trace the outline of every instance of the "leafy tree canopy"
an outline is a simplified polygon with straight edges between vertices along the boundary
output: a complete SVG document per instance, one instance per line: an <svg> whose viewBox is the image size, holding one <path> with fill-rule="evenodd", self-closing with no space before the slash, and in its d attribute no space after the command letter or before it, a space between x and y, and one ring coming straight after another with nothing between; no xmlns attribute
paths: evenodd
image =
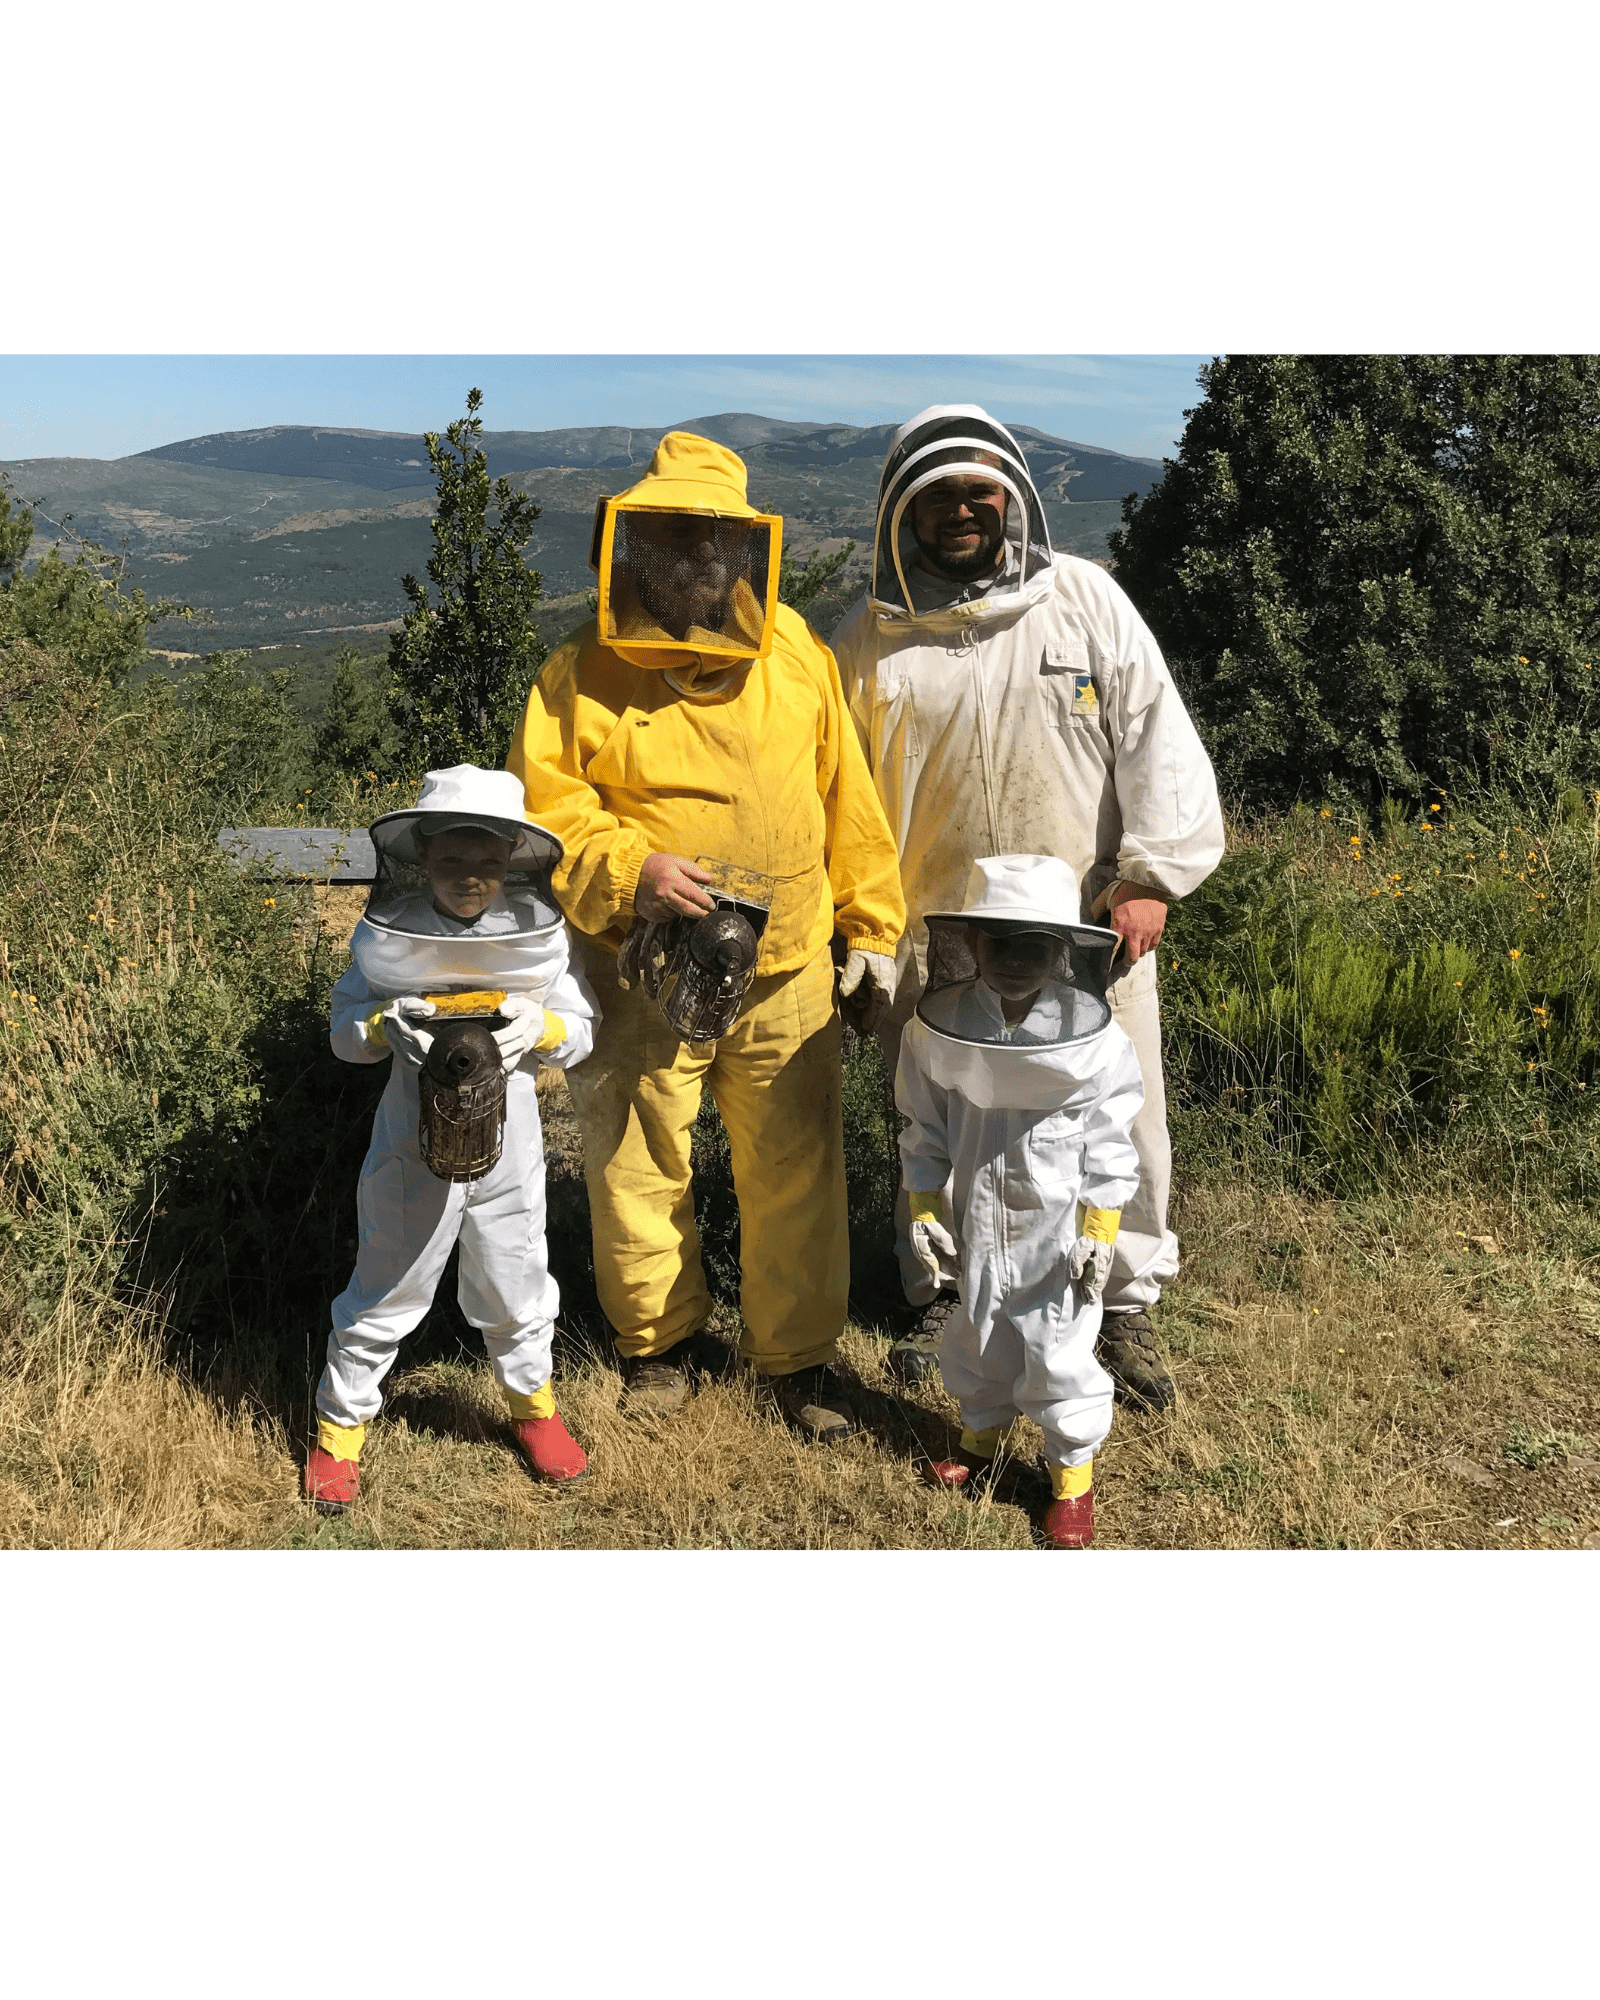
<svg viewBox="0 0 1600 2000"><path fill-rule="evenodd" d="M1281 803L1299 794L1412 795L1466 771L1593 779L1600 771L1590 696L1600 664L1600 356L1227 356L1200 371L1204 394L1158 487L1123 504L1124 527L1111 537L1118 576L1156 633L1230 791L1249 803Z"/></svg>
<svg viewBox="0 0 1600 2000"><path fill-rule="evenodd" d="M389 704L402 738L404 758L417 771L468 762L495 769L502 765L533 680L547 655L532 622L542 582L521 556L541 509L502 478L490 483L487 454L482 447L481 392L474 387L467 396L467 416L425 439L438 493L427 585L408 574L401 582L411 607L391 640Z"/></svg>

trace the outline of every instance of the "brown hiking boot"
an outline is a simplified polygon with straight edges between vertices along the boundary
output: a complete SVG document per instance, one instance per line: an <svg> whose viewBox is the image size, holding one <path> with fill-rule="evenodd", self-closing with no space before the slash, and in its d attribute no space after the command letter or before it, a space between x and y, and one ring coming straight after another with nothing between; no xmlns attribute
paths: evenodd
<svg viewBox="0 0 1600 2000"><path fill-rule="evenodd" d="M624 1387L619 1407L625 1418L667 1418L680 1410L691 1394L690 1376L684 1367L679 1365L678 1350L673 1349L662 1355L625 1357L623 1361Z"/></svg>
<svg viewBox="0 0 1600 2000"><path fill-rule="evenodd" d="M888 1362L891 1372L910 1387L935 1378L938 1350L946 1324L960 1302L954 1292L940 1291L924 1309L910 1332L893 1343L889 1351Z"/></svg>
<svg viewBox="0 0 1600 2000"><path fill-rule="evenodd" d="M1124 1401L1139 1409L1160 1410L1174 1402L1176 1387L1157 1350L1149 1311L1140 1309L1104 1314L1096 1353L1115 1384L1117 1400Z"/></svg>
<svg viewBox="0 0 1600 2000"><path fill-rule="evenodd" d="M722 1380L732 1371L733 1358L725 1343L702 1328L675 1343L671 1348L654 1356L623 1357L624 1388L620 1409L628 1417L666 1417L676 1413L705 1379Z"/></svg>
<svg viewBox="0 0 1600 2000"><path fill-rule="evenodd" d="M787 1375L763 1378L774 1401L783 1416L804 1435L815 1442L833 1444L855 1434L860 1427L838 1377L823 1363Z"/></svg>

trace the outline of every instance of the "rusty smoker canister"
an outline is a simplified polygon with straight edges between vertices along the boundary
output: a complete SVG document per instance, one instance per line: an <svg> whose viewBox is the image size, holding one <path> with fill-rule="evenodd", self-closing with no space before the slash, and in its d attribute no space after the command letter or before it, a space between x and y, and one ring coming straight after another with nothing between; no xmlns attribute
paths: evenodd
<svg viewBox="0 0 1600 2000"><path fill-rule="evenodd" d="M453 1182L469 1182L482 1177L498 1162L502 1148L506 1101L506 1076L490 1029L502 1019L495 1017L447 1019L430 1028L433 1038L420 1078L419 1144L423 1160L435 1176Z"/></svg>

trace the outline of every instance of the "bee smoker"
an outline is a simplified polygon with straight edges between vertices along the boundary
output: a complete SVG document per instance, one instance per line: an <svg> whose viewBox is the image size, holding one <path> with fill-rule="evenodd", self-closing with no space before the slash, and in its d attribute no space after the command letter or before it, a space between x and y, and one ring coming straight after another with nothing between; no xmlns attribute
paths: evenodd
<svg viewBox="0 0 1600 2000"><path fill-rule="evenodd" d="M433 1039L420 1078L419 1146L423 1160L435 1176L455 1183L481 1179L498 1161L502 1148L506 1102L506 1076L491 1030L504 1022L497 1015L447 1018L431 1028Z"/></svg>

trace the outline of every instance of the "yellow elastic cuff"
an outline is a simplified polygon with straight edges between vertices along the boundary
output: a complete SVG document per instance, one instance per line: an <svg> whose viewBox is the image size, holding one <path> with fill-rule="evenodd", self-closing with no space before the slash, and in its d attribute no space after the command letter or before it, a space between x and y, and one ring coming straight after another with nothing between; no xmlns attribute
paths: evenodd
<svg viewBox="0 0 1600 2000"><path fill-rule="evenodd" d="M380 1003L362 1019L368 1041L382 1047L388 1047L383 1026L383 1016L389 1002L385 1001Z"/></svg>
<svg viewBox="0 0 1600 2000"><path fill-rule="evenodd" d="M974 1431L966 1426L962 1429L959 1448L971 1455L991 1459L1009 1434L1011 1426L998 1426L981 1431Z"/></svg>
<svg viewBox="0 0 1600 2000"><path fill-rule="evenodd" d="M912 1220L938 1219L940 1210L940 1195L938 1191L908 1191L908 1200L910 1213Z"/></svg>
<svg viewBox="0 0 1600 2000"><path fill-rule="evenodd" d="M514 1421L547 1419L557 1414L552 1382L547 1382L543 1387L529 1395L507 1389L503 1391Z"/></svg>
<svg viewBox="0 0 1600 2000"><path fill-rule="evenodd" d="M562 1017L548 1009L543 1009L544 1031L534 1046L537 1053L546 1053L557 1047L568 1038L568 1029Z"/></svg>
<svg viewBox="0 0 1600 2000"><path fill-rule="evenodd" d="M336 1424L325 1417L319 1416L317 1440L319 1448L340 1462L358 1462L363 1447L366 1431L366 1425L345 1426Z"/></svg>
<svg viewBox="0 0 1600 2000"><path fill-rule="evenodd" d="M1093 1478L1092 1459L1078 1466L1050 1466L1049 1470L1053 1497L1057 1499L1078 1497L1092 1490Z"/></svg>
<svg viewBox="0 0 1600 2000"><path fill-rule="evenodd" d="M1112 1246L1116 1242L1122 1210L1099 1209L1085 1206L1082 1234L1091 1240Z"/></svg>

